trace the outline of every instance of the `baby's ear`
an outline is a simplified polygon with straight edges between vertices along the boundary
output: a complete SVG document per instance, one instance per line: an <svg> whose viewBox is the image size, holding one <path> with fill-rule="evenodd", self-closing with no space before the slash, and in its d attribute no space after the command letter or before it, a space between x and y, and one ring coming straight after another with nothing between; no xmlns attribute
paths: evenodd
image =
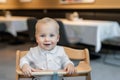
<svg viewBox="0 0 120 80"><path fill-rule="evenodd" d="M38 40L36 35L35 34L35 39L38 44Z"/></svg>
<svg viewBox="0 0 120 80"><path fill-rule="evenodd" d="M59 41L60 37L60 35L58 35L57 38L57 43Z"/></svg>
<svg viewBox="0 0 120 80"><path fill-rule="evenodd" d="M37 44L38 42L38 40L36 39Z"/></svg>

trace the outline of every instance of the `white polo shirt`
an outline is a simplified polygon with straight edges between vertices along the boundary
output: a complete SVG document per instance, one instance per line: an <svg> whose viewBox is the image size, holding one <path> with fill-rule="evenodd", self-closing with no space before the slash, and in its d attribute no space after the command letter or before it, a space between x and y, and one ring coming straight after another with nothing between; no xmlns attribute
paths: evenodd
<svg viewBox="0 0 120 80"><path fill-rule="evenodd" d="M26 55L25 56L21 58L20 63L20 67L21 69L23 65L26 64L32 65L34 68L46 70L46 69L51 70L58 70L63 69L66 64L71 63L73 64L69 59L65 52L63 47L59 46L57 46L53 49L51 51L47 51L42 49L38 46L36 47L30 48L30 49Z"/></svg>

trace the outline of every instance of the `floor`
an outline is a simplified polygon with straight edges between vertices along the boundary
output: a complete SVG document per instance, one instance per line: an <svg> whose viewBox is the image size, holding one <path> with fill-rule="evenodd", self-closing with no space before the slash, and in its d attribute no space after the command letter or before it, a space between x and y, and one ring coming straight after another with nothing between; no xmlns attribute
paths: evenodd
<svg viewBox="0 0 120 80"><path fill-rule="evenodd" d="M16 50L28 50L32 45L31 43L27 43L20 45L9 45L5 43L0 43L0 80L15 80L15 58L16 60L15 54ZM96 60L91 60L92 72L91 71L92 80L120 80L120 67L118 66L111 65L103 63L103 58L104 54L100 54L101 56L101 58ZM110 60L112 63L112 61L117 64L120 64L120 62L119 62L120 60L116 60L117 61L113 60L113 59L111 54L108 55L109 59L106 60ZM77 77L75 78L65 78L65 80L84 80L84 77ZM120 54L117 55L120 56ZM118 53L120 53L119 51Z"/></svg>

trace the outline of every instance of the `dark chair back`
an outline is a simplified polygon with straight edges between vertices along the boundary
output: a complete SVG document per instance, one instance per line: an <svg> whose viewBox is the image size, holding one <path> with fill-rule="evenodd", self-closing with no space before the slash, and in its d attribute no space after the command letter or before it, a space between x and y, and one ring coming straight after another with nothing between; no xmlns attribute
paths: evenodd
<svg viewBox="0 0 120 80"><path fill-rule="evenodd" d="M35 42L35 25L37 21L38 20L34 17L31 17L27 19L28 30L30 39L32 42Z"/></svg>
<svg viewBox="0 0 120 80"><path fill-rule="evenodd" d="M4 39L2 38L6 36L4 36L6 28L6 27L5 23L0 23L0 41L1 43Z"/></svg>
<svg viewBox="0 0 120 80"><path fill-rule="evenodd" d="M5 23L0 23L0 32L6 31L6 27Z"/></svg>
<svg viewBox="0 0 120 80"><path fill-rule="evenodd" d="M69 46L69 42L67 37L64 25L62 22L63 21L57 20L56 20L59 25L60 29L59 27L60 38L58 44L58 45L65 46Z"/></svg>

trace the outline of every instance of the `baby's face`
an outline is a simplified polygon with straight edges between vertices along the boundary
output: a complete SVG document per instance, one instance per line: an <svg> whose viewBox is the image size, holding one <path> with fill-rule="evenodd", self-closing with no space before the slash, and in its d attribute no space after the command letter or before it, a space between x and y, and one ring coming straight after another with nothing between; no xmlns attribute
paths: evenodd
<svg viewBox="0 0 120 80"><path fill-rule="evenodd" d="M39 24L38 26L40 27L37 27L36 40L36 41L41 48L45 50L52 50L56 45L59 40L59 35L57 31L57 28L51 24Z"/></svg>

